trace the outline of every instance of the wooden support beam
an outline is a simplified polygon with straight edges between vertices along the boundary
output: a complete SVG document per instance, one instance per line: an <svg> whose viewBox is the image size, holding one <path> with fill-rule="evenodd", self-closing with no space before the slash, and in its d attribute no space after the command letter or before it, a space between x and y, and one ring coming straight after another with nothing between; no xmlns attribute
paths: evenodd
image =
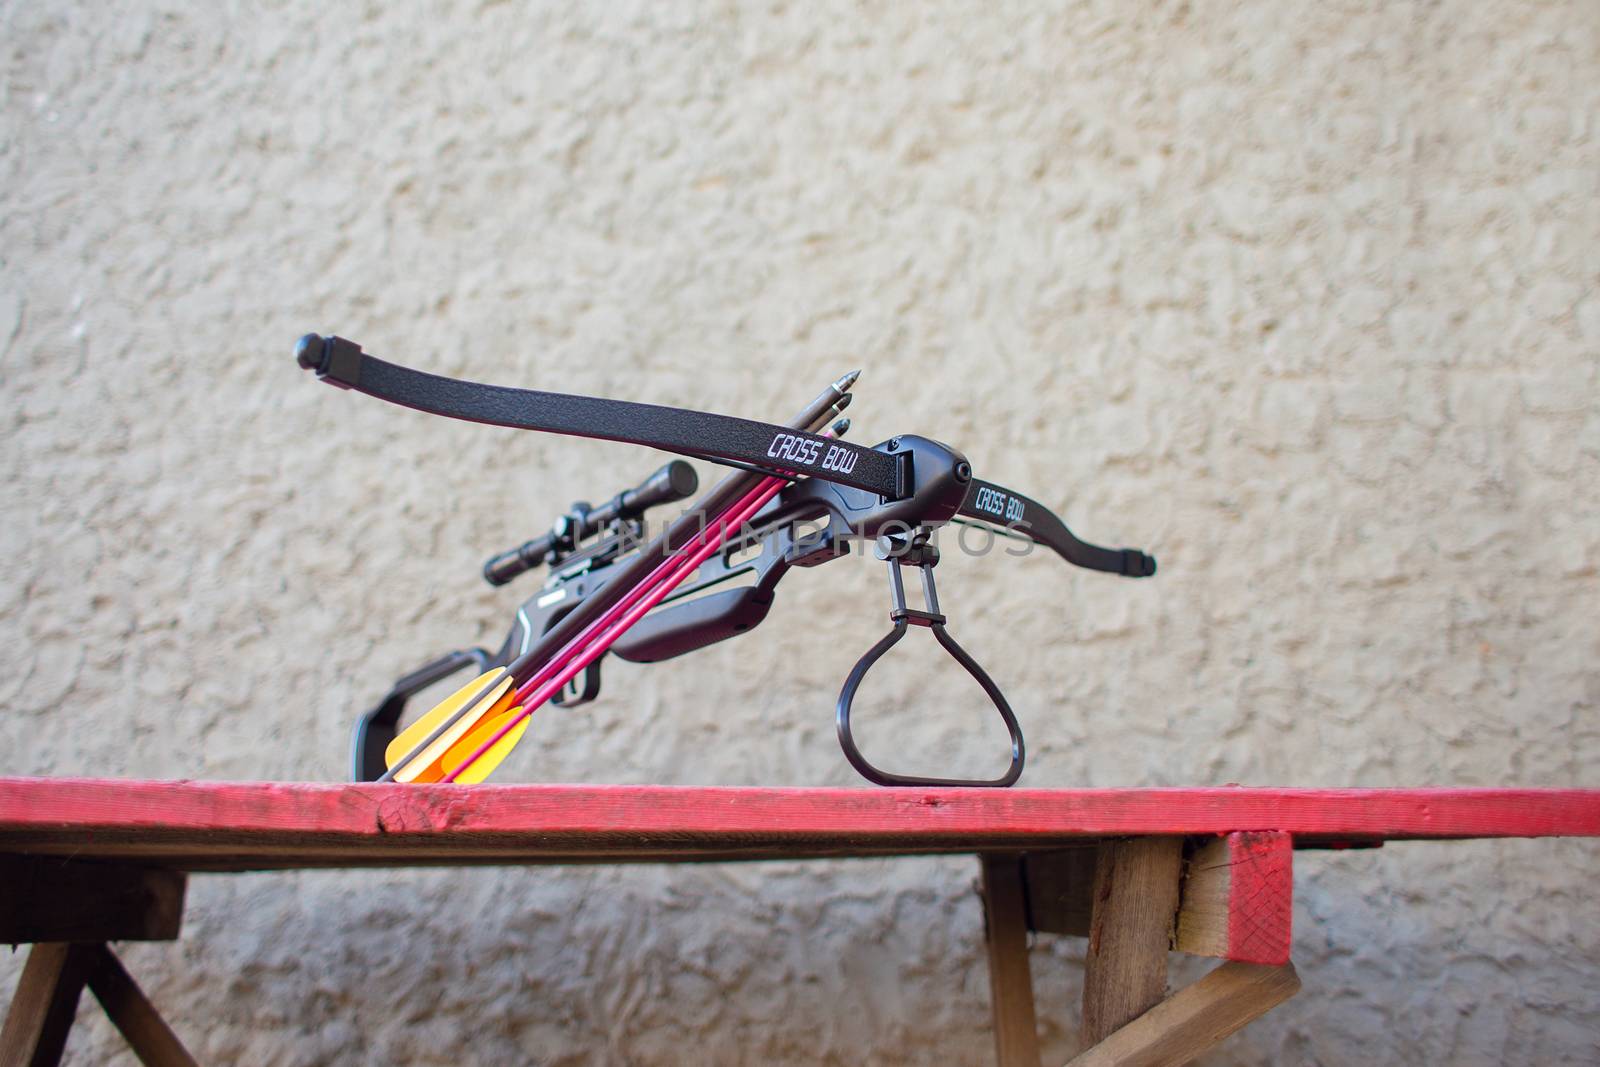
<svg viewBox="0 0 1600 1067"><path fill-rule="evenodd" d="M186 881L183 872L99 862L78 862L54 856L0 856L0 943L93 942L132 940L173 940L179 935Z"/></svg>
<svg viewBox="0 0 1600 1067"><path fill-rule="evenodd" d="M1293 887L1293 841L1291 835L1275 832L1242 832L1190 841L1184 863L1172 947L1188 954L1272 965L1287 963L1290 955ZM1039 932L1087 937L1090 933L1096 853L1090 849L1029 853L1023 859L1030 928Z"/></svg>
<svg viewBox="0 0 1600 1067"><path fill-rule="evenodd" d="M1275 967L1229 961L1119 1029L1073 1059L1067 1067L1176 1067L1186 1064L1264 1013L1293 996L1301 986L1292 964Z"/></svg>
<svg viewBox="0 0 1600 1067"><path fill-rule="evenodd" d="M86 981L107 1014L143 1064L149 1067L197 1067L196 1063L116 957L104 944L77 947L86 952Z"/></svg>
<svg viewBox="0 0 1600 1067"><path fill-rule="evenodd" d="M1292 930L1293 843L1289 834L1268 832L1240 832L1206 841L1193 851L1186 863L1173 945L1181 952L1258 964L1281 965L1289 962Z"/></svg>
<svg viewBox="0 0 1600 1067"><path fill-rule="evenodd" d="M59 1062L76 1010L85 979L85 956L83 947L64 943L36 944L30 951L0 1034L0 1067L52 1067Z"/></svg>
<svg viewBox="0 0 1600 1067"><path fill-rule="evenodd" d="M1178 899L1183 840L1174 836L1103 841L1098 850L1092 919L1086 961L1081 1036L1084 1047L1092 1046L1160 1001L1166 990L1167 958Z"/></svg>
<svg viewBox="0 0 1600 1067"><path fill-rule="evenodd" d="M1022 860L1018 855L981 854L982 890L985 909L992 1014L999 1067L1039 1067L1040 1062L1031 976L1028 958L1026 904L1023 889Z"/></svg>

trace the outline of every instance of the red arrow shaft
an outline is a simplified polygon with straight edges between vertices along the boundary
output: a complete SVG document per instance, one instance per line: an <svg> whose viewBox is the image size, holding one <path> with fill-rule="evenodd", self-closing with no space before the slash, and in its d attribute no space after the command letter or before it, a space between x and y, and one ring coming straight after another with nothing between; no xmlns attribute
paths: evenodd
<svg viewBox="0 0 1600 1067"><path fill-rule="evenodd" d="M761 481L696 539L659 565L637 587L571 641L517 691L515 701L523 705L522 711L488 738L467 759L444 775L442 782L451 782L605 651L623 633L658 604L699 567L788 483L782 478L768 478Z"/></svg>

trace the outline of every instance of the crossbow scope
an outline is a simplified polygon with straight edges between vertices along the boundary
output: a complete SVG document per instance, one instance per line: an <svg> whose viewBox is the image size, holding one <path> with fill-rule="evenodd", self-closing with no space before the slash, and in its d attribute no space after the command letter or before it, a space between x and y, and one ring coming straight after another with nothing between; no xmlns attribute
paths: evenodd
<svg viewBox="0 0 1600 1067"><path fill-rule="evenodd" d="M620 492L598 508L582 501L574 502L569 511L557 519L550 532L519 547L492 557L483 567L484 579L494 586L503 586L519 575L548 561L553 565L577 549L578 543L604 528L617 527L619 534L628 523L641 518L649 508L689 498L698 488L698 475L690 464L682 460L672 460L633 489Z"/></svg>

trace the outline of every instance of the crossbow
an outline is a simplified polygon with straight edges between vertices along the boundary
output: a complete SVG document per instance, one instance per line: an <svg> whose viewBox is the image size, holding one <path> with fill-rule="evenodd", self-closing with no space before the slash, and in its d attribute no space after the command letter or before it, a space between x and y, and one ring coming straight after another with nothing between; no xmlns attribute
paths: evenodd
<svg viewBox="0 0 1600 1067"><path fill-rule="evenodd" d="M1155 574L1155 559L1136 549L1106 549L1079 540L1051 510L1017 492L977 478L963 453L927 437L901 434L869 447L843 441L856 371L831 383L786 426L658 405L489 385L429 374L375 358L344 337L307 334L296 346L297 363L324 382L417 410L473 422L639 444L724 465L735 470L652 538L645 518L648 509L688 499L699 490L695 468L678 459L599 506L577 501L546 534L487 561L483 577L496 587L542 565L549 575L543 587L521 606L504 644L493 655L481 647L455 651L404 677L356 723L352 741L353 775L357 781L480 782L519 743L533 710L547 702L573 707L599 696L601 659L608 651L629 662L656 663L747 632L766 619L779 581L792 569L819 566L867 544L888 565L891 629L854 664L836 702L836 731L846 758L868 781L887 786L1009 786L1019 779L1026 756L1021 728L1000 687L949 633L934 583L938 529L951 522L981 526L992 534L1044 546L1078 567L1134 578ZM1010 733L1010 767L996 779L916 777L883 770L867 760L855 742L851 718L855 695L867 673L914 626L923 627L982 686ZM471 666L478 675L402 730L400 724L407 698ZM918 571L924 607L908 605L903 570Z"/></svg>

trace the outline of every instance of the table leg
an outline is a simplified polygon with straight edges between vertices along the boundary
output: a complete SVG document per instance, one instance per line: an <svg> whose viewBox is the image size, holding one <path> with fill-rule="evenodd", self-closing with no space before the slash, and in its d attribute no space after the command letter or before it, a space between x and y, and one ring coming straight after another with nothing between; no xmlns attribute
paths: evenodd
<svg viewBox="0 0 1600 1067"><path fill-rule="evenodd" d="M150 1067L197 1067L196 1062L108 947L101 945L81 946L88 952L86 982L106 1012L142 1063Z"/></svg>
<svg viewBox="0 0 1600 1067"><path fill-rule="evenodd" d="M86 946L57 942L35 944L30 951L0 1034L0 1067L53 1067L60 1060L86 977Z"/></svg>
<svg viewBox="0 0 1600 1067"><path fill-rule="evenodd" d="M992 1012L999 1067L1039 1067L1040 1061L1036 1027L1035 1009L1027 947L1028 928L1021 856L986 853L981 856L983 897L985 909Z"/></svg>
<svg viewBox="0 0 1600 1067"><path fill-rule="evenodd" d="M1166 990L1167 960L1178 903L1183 844L1182 838L1151 837L1102 842L1097 856L1091 923L1086 959L1081 1036L1083 1046L1088 1049L1162 1000Z"/></svg>

